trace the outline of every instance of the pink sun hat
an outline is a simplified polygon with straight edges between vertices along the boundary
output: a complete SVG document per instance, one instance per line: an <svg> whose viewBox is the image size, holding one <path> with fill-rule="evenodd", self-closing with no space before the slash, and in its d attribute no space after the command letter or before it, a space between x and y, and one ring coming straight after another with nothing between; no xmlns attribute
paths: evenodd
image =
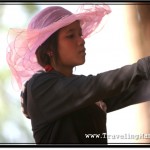
<svg viewBox="0 0 150 150"><path fill-rule="evenodd" d="M38 71L41 70L45 70L38 64L35 53L38 47L49 37L56 31L61 28L70 24L77 20L80 20L80 22L82 30L83 37L84 39L89 37L100 30L96 30L101 23L103 18L105 15L110 13L111 11L109 5L87 5L81 5L78 10L77 13L74 14L71 12L62 7L58 6L50 6L46 8L41 11L34 17L33 17L28 26L27 29L16 29L14 28L9 30L8 37L12 40L8 41L8 50L6 55L8 64L14 78L17 82L20 89L21 89L23 84L34 74Z"/></svg>

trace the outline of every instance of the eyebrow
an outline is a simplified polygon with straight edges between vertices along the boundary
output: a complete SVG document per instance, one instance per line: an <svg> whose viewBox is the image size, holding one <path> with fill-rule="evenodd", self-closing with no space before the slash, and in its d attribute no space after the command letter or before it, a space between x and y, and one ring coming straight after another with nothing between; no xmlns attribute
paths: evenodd
<svg viewBox="0 0 150 150"><path fill-rule="evenodd" d="M71 32L73 32L77 30L78 31L78 29L72 28L67 30L66 29L66 33ZM79 32L80 30L82 33L82 28L79 28Z"/></svg>
<svg viewBox="0 0 150 150"><path fill-rule="evenodd" d="M73 29L69 29L65 31L67 32L72 32L76 30L72 28Z"/></svg>

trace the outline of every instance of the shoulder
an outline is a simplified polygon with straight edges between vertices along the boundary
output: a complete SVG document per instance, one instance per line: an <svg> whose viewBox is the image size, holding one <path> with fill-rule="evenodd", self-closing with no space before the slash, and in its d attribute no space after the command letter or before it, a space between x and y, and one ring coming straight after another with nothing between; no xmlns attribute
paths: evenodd
<svg viewBox="0 0 150 150"><path fill-rule="evenodd" d="M60 78L61 77L60 74L59 74L55 71L47 72L43 71L39 71L35 73L27 82L28 85L40 85L44 83L56 80Z"/></svg>
<svg viewBox="0 0 150 150"><path fill-rule="evenodd" d="M27 84L33 87L37 87L41 86L39 87L45 86L51 84L49 85L54 85L54 83L56 83L60 85L63 82L67 83L73 81L74 81L80 78L80 79L84 76L82 75L74 75L71 77L67 77L60 73L54 70L53 71L47 72L43 71L39 71L37 72L29 79Z"/></svg>
<svg viewBox="0 0 150 150"><path fill-rule="evenodd" d="M56 78L60 78L62 76L60 74L55 71L47 72L43 71L39 71L37 72L30 78L29 82L37 81L42 80L52 79Z"/></svg>
<svg viewBox="0 0 150 150"><path fill-rule="evenodd" d="M85 81L88 85L89 82L91 82L91 77L93 76L76 75L70 76L72 77L67 77L58 72L54 70L50 72L46 72L42 71L38 72L32 76L32 77L28 82L28 88L29 86L32 90L36 90L38 91L42 89L42 90L45 89L45 90L47 89L54 88L61 89L65 87L70 87L71 85L74 86L84 85Z"/></svg>

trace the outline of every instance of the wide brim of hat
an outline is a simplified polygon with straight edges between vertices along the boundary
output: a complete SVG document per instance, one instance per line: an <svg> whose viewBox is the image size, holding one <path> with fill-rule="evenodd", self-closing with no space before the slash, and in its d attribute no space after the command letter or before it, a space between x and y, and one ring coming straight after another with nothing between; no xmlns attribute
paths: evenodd
<svg viewBox="0 0 150 150"><path fill-rule="evenodd" d="M19 88L21 88L23 83L27 81L31 76L39 70L40 70L44 69L37 63L37 61L35 53L37 48L50 36L59 29L64 27L72 23L77 20L80 20L80 22L82 30L83 38L87 38L93 34L97 32L103 27L102 20L105 15L110 13L111 11L110 7L107 5L91 5L91 8L87 9L82 8L78 13L67 16L53 23L48 26L41 29L10 29L8 35L8 42L7 61L8 63L12 73L19 86Z"/></svg>

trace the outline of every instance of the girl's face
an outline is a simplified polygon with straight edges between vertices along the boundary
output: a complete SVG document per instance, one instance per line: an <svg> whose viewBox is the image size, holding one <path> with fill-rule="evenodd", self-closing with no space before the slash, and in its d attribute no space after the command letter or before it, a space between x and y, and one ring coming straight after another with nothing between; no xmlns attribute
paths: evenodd
<svg viewBox="0 0 150 150"><path fill-rule="evenodd" d="M57 65L61 65L63 67L68 67L73 68L75 66L83 64L85 61L85 57L86 53L85 52L85 48L84 46L85 42L82 37L82 30L80 26L80 22L78 21L76 21L72 23L71 24L60 29L58 37L58 58Z"/></svg>

